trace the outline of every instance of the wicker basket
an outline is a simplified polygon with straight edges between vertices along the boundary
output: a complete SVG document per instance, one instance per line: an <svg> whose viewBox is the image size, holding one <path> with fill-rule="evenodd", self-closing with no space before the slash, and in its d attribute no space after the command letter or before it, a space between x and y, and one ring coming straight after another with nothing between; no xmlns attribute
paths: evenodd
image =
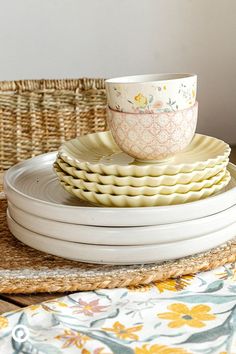
<svg viewBox="0 0 236 354"><path fill-rule="evenodd" d="M93 79L84 78L72 80L35 80L4 82L0 82L0 171L5 170L17 162L42 153L56 150L63 141L91 132L102 131L106 130L106 96L103 79Z"/></svg>

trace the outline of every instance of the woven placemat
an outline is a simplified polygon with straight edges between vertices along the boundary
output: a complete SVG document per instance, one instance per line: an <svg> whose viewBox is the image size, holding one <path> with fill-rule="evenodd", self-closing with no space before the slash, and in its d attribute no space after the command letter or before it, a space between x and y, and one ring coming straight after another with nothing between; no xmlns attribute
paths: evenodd
<svg viewBox="0 0 236 354"><path fill-rule="evenodd" d="M0 198L0 248L1 252L0 265L0 293L20 293L51 292L82 291L104 288L111 288L140 285L163 280L212 269L229 262L234 262L236 258L236 239L208 252L174 261L163 262L158 264L137 265L129 266L97 265L70 261L40 252L26 246L14 238L8 229L6 217L7 200Z"/></svg>

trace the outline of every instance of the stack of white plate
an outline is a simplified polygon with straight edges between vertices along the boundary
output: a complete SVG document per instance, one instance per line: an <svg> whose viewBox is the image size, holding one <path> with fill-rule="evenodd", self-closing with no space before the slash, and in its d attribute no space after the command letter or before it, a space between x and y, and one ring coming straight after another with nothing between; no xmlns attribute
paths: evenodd
<svg viewBox="0 0 236 354"><path fill-rule="evenodd" d="M11 232L22 242L34 248L51 254L78 261L94 263L127 264L149 263L178 258L205 251L215 247L233 238L236 234L236 166L228 164L229 146L220 140L196 134L194 140L186 150L172 159L168 164L137 164L127 155L121 152L114 142L109 132L93 134L67 142L61 148L59 153L50 153L30 159L11 168L5 175L4 185L8 200L8 221Z"/></svg>

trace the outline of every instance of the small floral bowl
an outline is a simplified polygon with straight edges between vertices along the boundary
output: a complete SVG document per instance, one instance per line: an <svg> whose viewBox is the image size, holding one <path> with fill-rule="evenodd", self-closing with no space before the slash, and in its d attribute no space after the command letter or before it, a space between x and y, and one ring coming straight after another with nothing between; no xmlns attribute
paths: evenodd
<svg viewBox="0 0 236 354"><path fill-rule="evenodd" d="M166 160L172 157L187 147L194 136L197 124L198 108L198 104L196 101L193 107L176 112L152 113L147 113L143 114L137 113L126 113L113 110L108 107L107 110L107 114L108 124L115 141L122 151L142 162L147 161L154 162Z"/></svg>
<svg viewBox="0 0 236 354"><path fill-rule="evenodd" d="M107 95L108 105L111 109L118 111L129 113L145 113L168 112L172 112L186 109L194 105L196 100L197 80L197 76L194 74L156 74L152 75L146 75L130 76L111 79L106 80L105 83Z"/></svg>

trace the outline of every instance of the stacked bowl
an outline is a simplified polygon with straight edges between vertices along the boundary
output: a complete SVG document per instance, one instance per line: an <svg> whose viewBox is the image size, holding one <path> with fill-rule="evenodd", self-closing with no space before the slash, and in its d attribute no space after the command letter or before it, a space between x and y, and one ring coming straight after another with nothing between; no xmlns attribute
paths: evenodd
<svg viewBox="0 0 236 354"><path fill-rule="evenodd" d="M19 164L10 169L5 176L5 190L9 201L8 212L8 223L13 234L24 243L39 250L63 257L84 262L98 263L127 264L148 263L183 257L211 249L233 238L236 234L236 166L229 164L230 147L227 143L216 138L195 133L198 113L198 104L196 100L196 75L186 74L138 76L107 80L106 85L108 101L107 114L110 131L90 134L65 142L56 153L45 154Z"/></svg>
<svg viewBox="0 0 236 354"><path fill-rule="evenodd" d="M108 122L112 133L117 144L122 150L140 161L155 161L166 160L183 150L191 141L194 135L196 129L198 110L198 105L196 101L197 80L197 76L192 74L164 74L162 75L149 75L133 76L107 80L106 85L108 101Z"/></svg>

